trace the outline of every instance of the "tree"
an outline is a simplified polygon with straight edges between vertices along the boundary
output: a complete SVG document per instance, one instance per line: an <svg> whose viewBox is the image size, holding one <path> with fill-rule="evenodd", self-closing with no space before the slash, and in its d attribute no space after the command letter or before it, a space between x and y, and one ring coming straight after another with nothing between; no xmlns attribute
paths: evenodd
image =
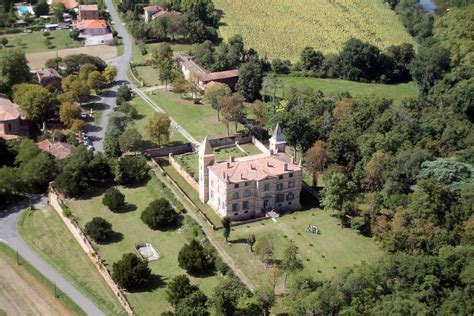
<svg viewBox="0 0 474 316"><path fill-rule="evenodd" d="M234 121L236 133L238 124L242 120L243 116L243 103L244 99L240 94L235 93L235 94L229 96L225 96L221 98L221 106L222 120L226 125L228 134L229 136L229 123Z"/></svg>
<svg viewBox="0 0 474 316"><path fill-rule="evenodd" d="M33 10L34 12L36 17L38 17L42 15L48 15L49 13L49 6L46 0L40 0L33 6Z"/></svg>
<svg viewBox="0 0 474 316"><path fill-rule="evenodd" d="M271 307L273 307L276 302L276 297L273 290L266 286L265 286L258 288L255 292L254 297L257 305L261 310L262 311L264 316L269 315L269 314Z"/></svg>
<svg viewBox="0 0 474 316"><path fill-rule="evenodd" d="M174 209L168 200L161 198L160 199L152 201L145 209L142 213L141 216L142 221L150 228L156 230L165 228L177 222L179 216Z"/></svg>
<svg viewBox="0 0 474 316"><path fill-rule="evenodd" d="M381 190L385 182L385 178L384 173L387 168L387 165L390 159L389 155L381 151L376 151L372 156L365 168L365 176L363 182L366 187L367 188L372 191L376 191Z"/></svg>
<svg viewBox="0 0 474 316"><path fill-rule="evenodd" d="M174 79L175 74L174 70L173 61L171 60L162 60L158 65L159 78L161 82L165 82L165 91L167 91L168 84Z"/></svg>
<svg viewBox="0 0 474 316"><path fill-rule="evenodd" d="M173 57L173 51L171 47L168 43L162 43L157 47L153 49L152 50L151 55L151 59L155 65L158 65L164 61L171 61Z"/></svg>
<svg viewBox="0 0 474 316"><path fill-rule="evenodd" d="M234 315L238 307L239 301L247 292L245 288L238 279L234 276L227 278L215 287L213 292L212 303L218 315L222 315L229 316Z"/></svg>
<svg viewBox="0 0 474 316"><path fill-rule="evenodd" d="M272 61L271 67L273 72L277 74L289 74L291 71L290 66L291 68L291 62L288 60L282 60L278 58L277 58L273 60Z"/></svg>
<svg viewBox="0 0 474 316"><path fill-rule="evenodd" d="M121 287L130 290L138 289L146 284L149 280L151 275L151 271L148 266L148 262L139 258L135 254L131 253L127 253L122 256L122 259L114 263L112 267L112 279Z"/></svg>
<svg viewBox="0 0 474 316"><path fill-rule="evenodd" d="M451 158L439 158L433 161L426 161L421 164L421 169L418 175L418 179L426 179L433 178L454 189L459 189L460 185L467 182L474 180L474 169L472 165L461 162Z"/></svg>
<svg viewBox="0 0 474 316"><path fill-rule="evenodd" d="M178 275L171 280L168 284L166 293L168 302L173 306L177 306L180 301L199 289L196 285L191 284L190 279L185 275Z"/></svg>
<svg viewBox="0 0 474 316"><path fill-rule="evenodd" d="M115 165L114 172L114 180L119 184L131 184L136 182L143 181L147 175L150 168L147 163L146 158L140 155L126 155L117 160Z"/></svg>
<svg viewBox="0 0 474 316"><path fill-rule="evenodd" d="M9 38L4 37L0 38L0 43L5 47L6 47L9 41L8 39Z"/></svg>
<svg viewBox="0 0 474 316"><path fill-rule="evenodd" d="M0 51L0 93L6 93L10 92L11 87L17 84L30 81L31 77L30 69L24 52L20 49L4 49Z"/></svg>
<svg viewBox="0 0 474 316"><path fill-rule="evenodd" d="M178 257L178 262L180 267L185 270L189 273L193 274L197 274L206 272L213 268L213 263L210 259L206 250L201 246L199 242L193 239L189 244L185 244L179 252Z"/></svg>
<svg viewBox="0 0 474 316"><path fill-rule="evenodd" d="M108 66L104 69L103 74L102 74L107 85L111 85L115 79L115 78L117 74L117 67L113 66Z"/></svg>
<svg viewBox="0 0 474 316"><path fill-rule="evenodd" d="M284 251L283 256L283 258L280 264L282 269L285 271L285 287L287 286L286 285L288 274L302 269L302 265L301 260L297 258L298 251L297 247L293 244L289 245Z"/></svg>
<svg viewBox="0 0 474 316"><path fill-rule="evenodd" d="M120 146L121 151L123 152L132 151L136 151L140 148L143 141L141 135L136 128L128 128L122 133L118 139Z"/></svg>
<svg viewBox="0 0 474 316"><path fill-rule="evenodd" d="M230 237L231 227L231 221L230 217L227 216L222 219L222 224L224 229L223 234L224 237L227 243L228 240L229 235Z"/></svg>
<svg viewBox="0 0 474 316"><path fill-rule="evenodd" d="M102 203L110 209L111 211L116 212L120 210L125 204L125 197L118 189L114 187L110 187L110 188L106 190L104 196L102 200Z"/></svg>
<svg viewBox="0 0 474 316"><path fill-rule="evenodd" d="M90 237L96 242L100 243L106 241L113 233L112 226L109 222L104 219L100 217L95 217L85 225L85 233Z"/></svg>
<svg viewBox="0 0 474 316"><path fill-rule="evenodd" d="M46 89L38 85L34 84L23 83L13 87L13 99L21 108L25 110L29 119L37 124L45 122L49 118L53 116L58 102L55 96Z"/></svg>
<svg viewBox="0 0 474 316"><path fill-rule="evenodd" d="M65 102L61 104L60 109L60 116L61 122L63 122L67 127L71 128L72 125L74 121L80 117L81 110L79 106L70 102Z"/></svg>
<svg viewBox="0 0 474 316"><path fill-rule="evenodd" d="M403 44L395 46L394 45L387 48L387 53L393 63L392 68L392 72L390 75L390 82L405 82L411 80L411 77L409 69L411 63L415 57L415 53L413 45L408 43L403 43Z"/></svg>
<svg viewBox="0 0 474 316"><path fill-rule="evenodd" d="M90 97L90 88L85 82L81 81L78 77L74 75L70 75L63 79L62 83L62 87L64 92L61 96L61 100L64 102L73 102L82 103L87 101Z"/></svg>
<svg viewBox="0 0 474 316"><path fill-rule="evenodd" d="M272 240L267 236L261 236L257 241L255 247L256 252L260 257L261 259L265 264L267 267L271 262L273 257L274 251L274 246Z"/></svg>
<svg viewBox="0 0 474 316"><path fill-rule="evenodd" d="M317 70L321 67L324 57L324 56L321 52L313 50L315 49L311 47L305 47L302 52L300 57L300 61L302 66L304 70L313 70L313 71Z"/></svg>
<svg viewBox="0 0 474 316"><path fill-rule="evenodd" d="M87 81L90 74L91 73L95 71L97 71L97 66L93 64L89 63L85 63L80 66L79 72L78 76L79 80L83 81Z"/></svg>
<svg viewBox="0 0 474 316"><path fill-rule="evenodd" d="M258 100L255 100L251 105L251 110L254 117L254 123L256 128L258 132L257 133L259 136L261 140L262 136L263 138L262 131L265 127L267 123L267 119L265 109L265 105L262 101Z"/></svg>
<svg viewBox="0 0 474 316"><path fill-rule="evenodd" d="M77 29L73 29L69 34L70 38L75 41L77 41L79 39L80 31Z"/></svg>
<svg viewBox="0 0 474 316"><path fill-rule="evenodd" d="M220 115L221 103L222 99L224 96L228 96L232 93L228 85L219 83L215 83L217 84L212 85L205 90L204 99L205 102L210 105L213 109L217 110L217 118L219 122L220 120Z"/></svg>
<svg viewBox="0 0 474 316"><path fill-rule="evenodd" d="M242 64L239 69L239 77L236 88L238 93L244 97L247 102L252 102L260 97L260 92L262 88L263 78L263 73L261 63L257 60L252 59L246 63Z"/></svg>
<svg viewBox="0 0 474 316"><path fill-rule="evenodd" d="M256 240L256 238L254 234L251 234L247 236L247 244L249 245L250 251L251 252L253 252L253 245L255 244Z"/></svg>
<svg viewBox="0 0 474 316"><path fill-rule="evenodd" d="M199 289L198 289L192 293L188 296L184 298L176 305L175 312L175 316L186 316L193 315L206 316L210 315L207 309L207 302L208 300L206 295Z"/></svg>
<svg viewBox="0 0 474 316"><path fill-rule="evenodd" d="M83 120L79 119L75 119L74 121L73 119L70 129L73 133L79 133L83 131L84 131L85 127L85 123Z"/></svg>
<svg viewBox="0 0 474 316"><path fill-rule="evenodd" d="M326 181L324 190L323 191L323 198L321 203L324 207L338 209L336 210L341 210L344 202L351 200L357 190L353 182L348 179L343 173L336 172Z"/></svg>
<svg viewBox="0 0 474 316"><path fill-rule="evenodd" d="M167 142L169 140L171 121L168 115L160 112L156 112L151 119L147 122L146 129L149 135L152 139L157 141L160 147L163 142Z"/></svg>
<svg viewBox="0 0 474 316"><path fill-rule="evenodd" d="M89 88L94 90L97 92L101 90L106 85L106 81L103 75L98 71L93 71L91 72L90 72L87 78L87 84L89 87Z"/></svg>
<svg viewBox="0 0 474 316"><path fill-rule="evenodd" d="M327 159L326 150L326 143L321 140L317 140L310 149L306 152L305 157L305 165L308 170L312 175L313 181L313 186L317 185L317 175L322 173L324 171L324 167Z"/></svg>

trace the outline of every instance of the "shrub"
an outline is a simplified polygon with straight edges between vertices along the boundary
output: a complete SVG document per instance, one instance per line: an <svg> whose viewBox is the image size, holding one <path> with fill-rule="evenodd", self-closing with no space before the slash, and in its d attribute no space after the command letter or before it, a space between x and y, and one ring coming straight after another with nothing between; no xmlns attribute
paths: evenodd
<svg viewBox="0 0 474 316"><path fill-rule="evenodd" d="M203 247L196 240L192 240L189 244L185 244L180 251L178 255L178 262L180 267L184 269L189 273L193 273L193 274L206 272L213 268L213 263L210 257Z"/></svg>
<svg viewBox="0 0 474 316"><path fill-rule="evenodd" d="M178 275L171 280L168 284L166 294L167 292L167 298L168 302L174 306L176 306L179 302L181 300L197 290L199 288L195 285L191 284L190 279L185 275Z"/></svg>
<svg viewBox="0 0 474 316"><path fill-rule="evenodd" d="M159 199L151 202L143 212L142 211L141 217L142 221L146 224L152 229L156 229L163 228L172 224L176 222L179 216L173 208L169 202L169 201L163 198Z"/></svg>
<svg viewBox="0 0 474 316"><path fill-rule="evenodd" d="M125 202L125 198L123 194L116 188L114 187L110 187L112 188L107 189L102 200L102 203L106 206L112 211L115 212L117 211L124 206Z"/></svg>
<svg viewBox="0 0 474 316"><path fill-rule="evenodd" d="M148 266L148 262L141 259L132 253L127 253L122 256L122 259L114 263L112 269L112 278L119 286L128 290L140 288L148 282L151 275L151 271Z"/></svg>
<svg viewBox="0 0 474 316"><path fill-rule="evenodd" d="M112 225L109 222L102 218L98 217L94 217L92 220L85 225L85 233L95 241L98 242L102 242L108 239L113 233L112 229Z"/></svg>

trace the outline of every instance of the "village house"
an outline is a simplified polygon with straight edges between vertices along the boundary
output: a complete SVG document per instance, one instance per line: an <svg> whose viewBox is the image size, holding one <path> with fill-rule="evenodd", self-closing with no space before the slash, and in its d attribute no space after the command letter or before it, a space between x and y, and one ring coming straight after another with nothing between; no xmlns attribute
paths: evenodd
<svg viewBox="0 0 474 316"><path fill-rule="evenodd" d="M228 85L232 90L234 90L238 80L239 76L239 70L237 69L215 72L211 72L196 63L191 56L179 55L175 60L177 65L183 74L184 78L189 81L193 79L193 77L197 79L200 90L205 91L207 87L208 87L216 83L220 83Z"/></svg>
<svg viewBox="0 0 474 316"><path fill-rule="evenodd" d="M296 164L291 156L286 154L286 141L278 124L271 138L269 152L238 158L231 157L226 161L215 161L215 155L209 142L207 136L199 149L199 196L201 201L210 205L221 218L227 216L234 220L243 220L263 216L269 211L297 210L301 208L300 202L300 194L302 187L302 163Z"/></svg>
<svg viewBox="0 0 474 316"><path fill-rule="evenodd" d="M79 5L79 10L78 21L89 20L99 20L99 9L97 4L91 4L87 5Z"/></svg>
<svg viewBox="0 0 474 316"><path fill-rule="evenodd" d="M20 136L27 135L28 131L27 125L22 121L21 114L19 110L17 105L10 101L6 95L0 94L0 138L8 139L12 139L16 138Z"/></svg>
<svg viewBox="0 0 474 316"><path fill-rule="evenodd" d="M36 143L37 148L50 154L56 158L56 159L61 160L67 158L71 153L74 148L72 145L58 141L46 139L40 142Z"/></svg>
<svg viewBox="0 0 474 316"><path fill-rule="evenodd" d="M50 68L45 68L47 69L38 70L36 73L38 83L43 87L48 87L46 86L52 85L56 87L57 89L61 89L62 78L58 72L54 69Z"/></svg>
<svg viewBox="0 0 474 316"><path fill-rule="evenodd" d="M81 20L74 24L74 28L79 30L83 36L96 36L108 34L109 32L107 24L105 20Z"/></svg>
<svg viewBox="0 0 474 316"><path fill-rule="evenodd" d="M160 17L167 16L171 18L171 19L180 17L182 13L172 10L167 10L161 7L156 5L154 5L150 6L144 7L144 17L145 23L148 23L153 20Z"/></svg>

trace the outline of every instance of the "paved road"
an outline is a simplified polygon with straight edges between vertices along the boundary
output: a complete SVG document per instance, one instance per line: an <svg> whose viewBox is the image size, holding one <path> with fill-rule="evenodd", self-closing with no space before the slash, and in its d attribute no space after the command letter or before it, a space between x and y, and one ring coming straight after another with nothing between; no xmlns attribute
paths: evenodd
<svg viewBox="0 0 474 316"><path fill-rule="evenodd" d="M128 82L127 73L132 52L132 40L125 27L122 23L116 10L111 0L105 0L105 3L112 19L114 26L122 40L124 51L123 55L116 58L110 61L109 64L117 67L116 85L109 90L106 94L101 96L101 101L98 101L103 104L105 108L102 114L99 126L91 125L89 126L87 134L90 136L96 151L103 152L103 142L108 122L109 115L115 106L115 94L119 86L123 84L132 85Z"/></svg>
<svg viewBox="0 0 474 316"><path fill-rule="evenodd" d="M89 315L104 315L102 311L98 309L96 305L88 299L78 290L65 279L38 255L22 240L17 231L17 223L24 208L28 207L28 203L20 203L19 205L0 215L0 240L4 242L17 252L47 278L52 282L63 292L77 304L83 311ZM46 196L40 196L32 200L32 203L39 209L44 206L47 202Z"/></svg>

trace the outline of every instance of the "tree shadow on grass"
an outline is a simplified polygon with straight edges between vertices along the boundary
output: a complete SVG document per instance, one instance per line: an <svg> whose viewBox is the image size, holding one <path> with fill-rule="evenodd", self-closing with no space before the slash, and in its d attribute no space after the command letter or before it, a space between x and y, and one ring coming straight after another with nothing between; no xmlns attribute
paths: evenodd
<svg viewBox="0 0 474 316"><path fill-rule="evenodd" d="M237 239L229 240L229 243L234 244L246 244L248 243L246 238L241 238Z"/></svg>
<svg viewBox="0 0 474 316"><path fill-rule="evenodd" d="M130 293L134 293L151 292L159 288L166 286L167 282L166 283L167 278L165 278L159 275L152 274L149 279L149 281L145 285L138 289L134 289L129 291Z"/></svg>
<svg viewBox="0 0 474 316"><path fill-rule="evenodd" d="M151 177L148 173L142 180L132 183L124 185L128 188L138 188L144 186L151 180Z"/></svg>
<svg viewBox="0 0 474 316"><path fill-rule="evenodd" d="M130 203L126 203L124 206L117 211L115 212L118 213L124 213L133 212L133 211L137 210L137 206L134 204Z"/></svg>
<svg viewBox="0 0 474 316"><path fill-rule="evenodd" d="M88 191L83 193L76 197L74 198L77 200L88 200L101 195L110 187L107 185L103 185L105 186L95 186L91 187Z"/></svg>
<svg viewBox="0 0 474 316"><path fill-rule="evenodd" d="M119 242L122 240L123 240L123 234L119 232L113 232L111 236L106 240L100 243L102 245L107 245Z"/></svg>
<svg viewBox="0 0 474 316"><path fill-rule="evenodd" d="M213 269L209 269L204 271L198 272L187 272L191 275L196 278L206 278L211 277L216 275L216 270L214 267Z"/></svg>

